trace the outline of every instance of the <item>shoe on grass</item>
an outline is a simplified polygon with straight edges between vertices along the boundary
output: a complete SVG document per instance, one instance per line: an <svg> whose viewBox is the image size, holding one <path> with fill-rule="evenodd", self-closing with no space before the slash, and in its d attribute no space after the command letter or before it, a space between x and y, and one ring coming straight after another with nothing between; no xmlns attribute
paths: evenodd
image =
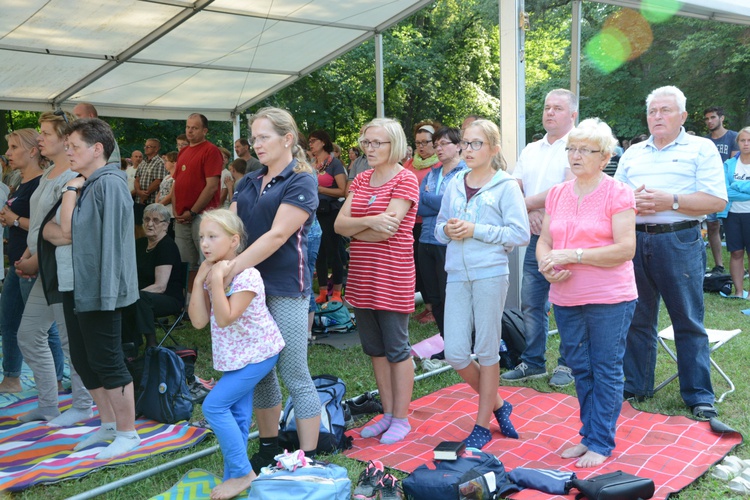
<svg viewBox="0 0 750 500"><path fill-rule="evenodd" d="M697 420L704 421L708 421L712 418L718 417L718 412L715 407L711 404L699 404L691 407L691 411L693 415Z"/></svg>
<svg viewBox="0 0 750 500"><path fill-rule="evenodd" d="M359 396L346 400L346 404L351 412L352 415L357 415L377 413L379 414L383 413L383 409L382 404L378 398L369 392L367 392Z"/></svg>
<svg viewBox="0 0 750 500"><path fill-rule="evenodd" d="M383 481L385 474L382 462L376 460L372 460L367 463L365 468L360 475L357 485L351 498L359 500L372 500L376 498L383 487Z"/></svg>
<svg viewBox="0 0 750 500"><path fill-rule="evenodd" d="M715 265L709 272L709 274L725 274L725 268L722 266Z"/></svg>
<svg viewBox="0 0 750 500"><path fill-rule="evenodd" d="M565 366L557 366L553 371L552 376L549 381L549 385L555 387L564 387L574 382L571 369Z"/></svg>
<svg viewBox="0 0 750 500"><path fill-rule="evenodd" d="M400 485L400 481L396 477L389 473L383 477L382 483L382 487L380 491L380 500L401 500L403 496Z"/></svg>
<svg viewBox="0 0 750 500"><path fill-rule="evenodd" d="M504 373L500 376L504 380L517 382L533 379L544 378L547 374L546 370L542 368L531 368L526 363L522 362L515 367L514 369Z"/></svg>

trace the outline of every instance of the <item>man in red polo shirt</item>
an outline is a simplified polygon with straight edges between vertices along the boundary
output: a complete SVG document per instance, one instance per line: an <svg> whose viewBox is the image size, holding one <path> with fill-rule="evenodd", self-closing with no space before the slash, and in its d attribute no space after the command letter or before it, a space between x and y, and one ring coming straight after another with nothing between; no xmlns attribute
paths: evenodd
<svg viewBox="0 0 750 500"><path fill-rule="evenodd" d="M173 195L173 207L175 215L175 241L179 249L183 262L190 262L191 268L195 268L203 258L200 249L199 232L200 216L205 210L219 206L220 193L219 184L223 163L222 154L215 145L206 140L208 129L207 119L203 114L194 113L189 116L186 123L186 135L190 144L179 152L174 174Z"/></svg>

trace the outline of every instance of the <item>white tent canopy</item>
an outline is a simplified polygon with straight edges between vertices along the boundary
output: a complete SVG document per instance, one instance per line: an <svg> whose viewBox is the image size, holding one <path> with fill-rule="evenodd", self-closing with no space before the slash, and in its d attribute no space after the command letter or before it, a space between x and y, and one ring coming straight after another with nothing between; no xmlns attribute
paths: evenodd
<svg viewBox="0 0 750 500"><path fill-rule="evenodd" d="M184 119L187 113L199 110L213 120L229 120L249 107L396 23L426 5L430 0L200 0L193 2L175 0L0 0L0 59L3 69L0 73L0 108L40 111L62 106L69 110L76 102L92 102L102 115L141 118Z"/></svg>

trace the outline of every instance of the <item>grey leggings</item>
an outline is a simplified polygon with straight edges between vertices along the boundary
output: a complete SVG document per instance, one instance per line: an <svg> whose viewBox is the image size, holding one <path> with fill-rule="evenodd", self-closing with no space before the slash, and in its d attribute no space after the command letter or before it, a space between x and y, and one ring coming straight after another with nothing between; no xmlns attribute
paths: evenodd
<svg viewBox="0 0 750 500"><path fill-rule="evenodd" d="M267 296L266 301L269 310L280 330L286 345L281 352L276 367L294 402L295 415L297 419L306 419L320 416L321 406L317 391L312 381L307 362L307 329L309 297L298 298L275 296ZM254 407L258 409L272 408L282 403L282 397L275 369L270 371L256 386L254 398Z"/></svg>

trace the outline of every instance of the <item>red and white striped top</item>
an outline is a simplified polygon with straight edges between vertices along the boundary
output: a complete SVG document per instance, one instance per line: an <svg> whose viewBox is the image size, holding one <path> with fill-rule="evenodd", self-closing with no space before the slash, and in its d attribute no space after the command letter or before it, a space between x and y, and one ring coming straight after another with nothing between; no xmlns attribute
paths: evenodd
<svg viewBox="0 0 750 500"><path fill-rule="evenodd" d="M391 238L381 242L367 242L352 238L350 249L350 259L346 293L346 300L357 308L381 310L409 313L414 312L415 271L413 251L413 236L412 231L415 221L419 197L419 188L416 176L408 170L402 170L387 183L378 187L370 187L370 180L374 170L367 170L356 177L349 190L352 194L351 217L362 217L376 215L385 212L392 198L410 200L412 204L397 231Z"/></svg>

